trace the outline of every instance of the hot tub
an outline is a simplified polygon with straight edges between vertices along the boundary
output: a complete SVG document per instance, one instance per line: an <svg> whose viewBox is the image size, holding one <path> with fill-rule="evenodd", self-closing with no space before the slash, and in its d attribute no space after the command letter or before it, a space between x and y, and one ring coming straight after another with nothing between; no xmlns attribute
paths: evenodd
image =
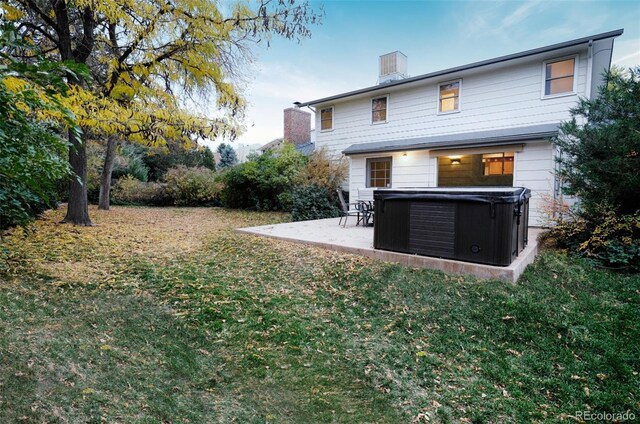
<svg viewBox="0 0 640 424"><path fill-rule="evenodd" d="M374 248L385 250L502 266L508 266L527 245L528 215L530 190L522 187L461 187L456 188L406 189L382 189L374 191Z"/></svg>

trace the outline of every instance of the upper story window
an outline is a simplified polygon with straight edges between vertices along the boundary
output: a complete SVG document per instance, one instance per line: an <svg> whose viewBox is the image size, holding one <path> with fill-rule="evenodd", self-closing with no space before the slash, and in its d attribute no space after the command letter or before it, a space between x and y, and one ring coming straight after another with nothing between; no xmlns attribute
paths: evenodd
<svg viewBox="0 0 640 424"><path fill-rule="evenodd" d="M487 176L496 175L513 175L514 153L512 152L506 152L502 153L482 154L483 171L483 175Z"/></svg>
<svg viewBox="0 0 640 424"><path fill-rule="evenodd" d="M333 130L333 118L334 108L332 107L328 107L326 108L322 108L320 112L321 118L321 131Z"/></svg>
<svg viewBox="0 0 640 424"><path fill-rule="evenodd" d="M441 84L438 86L439 98L438 113L447 113L459 111L461 80L450 82Z"/></svg>
<svg viewBox="0 0 640 424"><path fill-rule="evenodd" d="M383 96L372 99L372 123L382 123L387 122L387 118L388 96Z"/></svg>
<svg viewBox="0 0 640 424"><path fill-rule="evenodd" d="M371 158L367 159L367 176L366 187L378 187L387 188L391 187L391 181L392 157L383 157L381 158Z"/></svg>
<svg viewBox="0 0 640 424"><path fill-rule="evenodd" d="M572 58L545 62L544 67L545 78L544 93L545 96L550 96L574 92L575 74L575 70L576 58Z"/></svg>

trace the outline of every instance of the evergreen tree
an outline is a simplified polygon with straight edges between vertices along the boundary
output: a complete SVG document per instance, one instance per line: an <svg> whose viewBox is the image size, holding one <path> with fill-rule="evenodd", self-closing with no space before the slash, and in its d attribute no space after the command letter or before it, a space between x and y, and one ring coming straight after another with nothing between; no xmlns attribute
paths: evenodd
<svg viewBox="0 0 640 424"><path fill-rule="evenodd" d="M220 155L220 160L219 167L224 168L236 165L238 162L237 156L235 151L231 145L222 143L218 146L217 151Z"/></svg>
<svg viewBox="0 0 640 424"><path fill-rule="evenodd" d="M554 140L554 144L559 148L561 155L558 160L561 165L559 175L566 184L565 193L577 196L581 202L582 215L588 218L603 207L622 214L632 214L640 209L640 132L640 66L625 73L618 71L607 74L608 84L601 87L598 98L592 99L581 99L578 105L572 109L572 120L561 125L561 135Z"/></svg>
<svg viewBox="0 0 640 424"><path fill-rule="evenodd" d="M640 174L640 91L640 66L625 73L618 70L607 74L608 83L601 88L597 99L581 99L578 105L571 110L572 120L562 124L560 134L554 141L561 154L557 159L560 164L559 177L566 183L565 192L579 198L579 206L567 221L562 215L550 234L563 246L570 248L597 264L640 272Z"/></svg>

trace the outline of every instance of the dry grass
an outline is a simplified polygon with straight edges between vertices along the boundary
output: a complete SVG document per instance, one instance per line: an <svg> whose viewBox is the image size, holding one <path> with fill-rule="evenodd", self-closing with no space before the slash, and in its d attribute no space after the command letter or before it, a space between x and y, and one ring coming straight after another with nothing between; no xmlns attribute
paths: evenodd
<svg viewBox="0 0 640 424"><path fill-rule="evenodd" d="M379 263L373 260L280 241L236 234L232 228L287 221L285 214L232 211L219 209L114 207L110 212L91 211L95 227L75 227L60 223L65 210L51 211L36 223L36 232L16 231L4 239L4 259L0 268L0 368L0 422L241 422L245 423L372 422L542 422L567 420L582 408L606 412L639 410L640 277L594 270L589 265L552 252L544 253L516 286Z"/></svg>
<svg viewBox="0 0 640 424"><path fill-rule="evenodd" d="M316 317L328 323L332 308L305 302L319 291L339 294L331 279L341 269L355 272L372 263L368 260L277 241L237 235L232 228L288 221L288 215L199 208L148 208L114 207L108 213L91 208L93 227L75 227L60 223L65 210L50 211L37 221L35 231L16 230L2 241L7 253L0 296L0 317L9 322L20 323L0 333L0 349L12 353L3 357L6 370L0 376L0 421L20 418L26 422L83 422L89 420L162 422L295 422L328 421L339 410L361 422L371 422L374 415L387 422L398 413L373 393L348 371L327 340L321 340L301 359L301 344ZM171 399L157 398L157 390L175 392ZM342 376L332 376L325 367L344 371ZM239 328L252 323L258 328Z"/></svg>
<svg viewBox="0 0 640 424"><path fill-rule="evenodd" d="M61 283L104 283L114 279L114 274L122 264L138 259L160 264L174 258L191 254L202 249L203 245L222 233L228 233L234 227L256 225L267 222L282 222L288 220L288 215L280 213L266 213L258 215L241 211L228 211L212 208L142 208L113 206L110 211L99 211L96 206L89 207L94 226L88 227L74 227L61 222L65 212L64 205L60 209L46 212L35 224L35 228L13 230L4 240L4 245L7 250L6 264L10 269L49 275Z"/></svg>

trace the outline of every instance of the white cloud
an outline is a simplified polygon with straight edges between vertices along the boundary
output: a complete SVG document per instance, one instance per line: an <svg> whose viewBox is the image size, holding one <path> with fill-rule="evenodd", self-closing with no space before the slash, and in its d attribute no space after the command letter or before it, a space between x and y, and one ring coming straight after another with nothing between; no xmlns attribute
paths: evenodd
<svg viewBox="0 0 640 424"><path fill-rule="evenodd" d="M528 1L520 6L514 11L508 15L503 19L499 29L507 29L523 21L532 13L534 8L539 4L539 1Z"/></svg>
<svg viewBox="0 0 640 424"><path fill-rule="evenodd" d="M309 74L298 68L290 64L284 63L265 63L260 66L261 68L257 77L249 89L252 97L262 96L282 99L288 101L290 105L295 101L307 101L349 90L342 81L335 79L322 79L314 75ZM318 72L317 68L314 71Z"/></svg>
<svg viewBox="0 0 640 424"><path fill-rule="evenodd" d="M315 75L308 74L301 68L293 64L284 63L265 62L258 64L256 75L247 88L247 97L249 105L246 111L246 131L237 139L235 143L252 144L256 143L264 144L283 135L283 109L293 106L294 101L307 101L335 94L353 89L357 84L353 81L342 80L340 74L332 73L331 77L323 78L330 73L324 73L314 68ZM209 145L216 146L220 141L211 141Z"/></svg>
<svg viewBox="0 0 640 424"><path fill-rule="evenodd" d="M614 51L612 63L615 65L627 68L640 65L640 38L636 38L634 39L622 40L614 42Z"/></svg>
<svg viewBox="0 0 640 424"><path fill-rule="evenodd" d="M464 13L451 15L458 23L459 29L458 33L461 39L473 41L491 39L493 43L505 46L514 45L525 35L523 31L527 28L526 21L532 19L533 15L542 13L547 6L539 0L531 0L524 2L503 1L492 2L482 1L464 3Z"/></svg>

